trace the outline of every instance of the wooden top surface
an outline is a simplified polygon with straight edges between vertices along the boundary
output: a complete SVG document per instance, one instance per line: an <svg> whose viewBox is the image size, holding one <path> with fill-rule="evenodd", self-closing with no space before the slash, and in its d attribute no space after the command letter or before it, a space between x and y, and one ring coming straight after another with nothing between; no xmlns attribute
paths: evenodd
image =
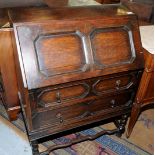
<svg viewBox="0 0 155 155"><path fill-rule="evenodd" d="M102 18L118 16L122 16L133 15L133 13L128 10L123 6L121 5L116 4L114 5L109 5L93 6L85 7L87 6L77 7L72 7L56 8L50 9L52 8L44 7L36 7L24 8L20 8L10 9L9 12L9 16L12 23L34 22L41 22L49 20L62 20L85 19L89 18L90 19Z"/></svg>

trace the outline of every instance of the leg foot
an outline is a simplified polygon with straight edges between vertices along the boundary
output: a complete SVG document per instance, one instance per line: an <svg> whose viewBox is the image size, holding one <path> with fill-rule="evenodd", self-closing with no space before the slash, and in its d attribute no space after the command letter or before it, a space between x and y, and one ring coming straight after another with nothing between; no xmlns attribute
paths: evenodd
<svg viewBox="0 0 155 155"><path fill-rule="evenodd" d="M128 117L127 113L126 115L122 115L121 117L122 118L118 120L114 120L116 121L114 122L117 128L119 128L119 133L118 131L115 135L119 137L123 136L122 135L125 131L125 126L127 122Z"/></svg>
<svg viewBox="0 0 155 155"><path fill-rule="evenodd" d="M142 104L134 103L133 106L130 119L129 124L127 130L126 137L129 138L129 136L130 136L134 126L137 120L140 113L141 105Z"/></svg>
<svg viewBox="0 0 155 155"><path fill-rule="evenodd" d="M36 141L32 141L31 143L32 151L33 155L39 155L38 144L38 142Z"/></svg>

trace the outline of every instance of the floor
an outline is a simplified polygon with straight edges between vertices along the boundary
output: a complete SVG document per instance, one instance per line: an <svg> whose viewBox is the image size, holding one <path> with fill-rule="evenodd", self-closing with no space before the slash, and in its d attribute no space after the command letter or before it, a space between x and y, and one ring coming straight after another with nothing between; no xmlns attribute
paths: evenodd
<svg viewBox="0 0 155 155"><path fill-rule="evenodd" d="M0 155L32 155L31 150L27 137L22 131L17 128L7 120L0 116L0 131L1 129L0 135L0 139L3 139L3 143L0 143ZM125 135L125 133L122 138L122 139L131 143L135 144L135 145L140 147L144 150L145 150L151 154L153 154L154 151L153 146L154 142L153 137L153 130L154 126L153 125L154 115L154 111L153 109L149 109L149 110L144 111L140 117L139 118L138 122L137 122L132 134L128 140ZM106 128L112 127L112 124L106 124L108 125L104 125L104 128L108 127ZM44 150L44 148L41 144L39 148L40 150ZM11 146L13 147L8 147Z"/></svg>

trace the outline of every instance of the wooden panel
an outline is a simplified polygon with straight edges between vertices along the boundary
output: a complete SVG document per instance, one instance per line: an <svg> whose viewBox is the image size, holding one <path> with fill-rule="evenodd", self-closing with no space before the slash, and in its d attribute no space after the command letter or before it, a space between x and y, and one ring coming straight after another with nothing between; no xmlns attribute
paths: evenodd
<svg viewBox="0 0 155 155"><path fill-rule="evenodd" d="M141 75L141 74L140 70L139 72L134 72L124 73L114 74L109 76L99 77L73 82L72 82L65 84L61 84L59 85L46 87L35 90L30 91L31 97L31 99L35 99L36 103L36 107L44 108L49 107L57 108L61 106L63 106L70 105L79 100L82 102L88 97L98 96L102 96L104 94L119 92L130 89L131 88L135 88L138 83L138 80Z"/></svg>
<svg viewBox="0 0 155 155"><path fill-rule="evenodd" d="M57 33L53 34L40 35L36 38L35 42L35 46L39 68L40 72L46 75L47 76L54 76L60 74L64 74L77 72L85 69L84 67L86 63L83 47L84 46L82 40L82 35L80 32L76 31L76 32Z"/></svg>
<svg viewBox="0 0 155 155"><path fill-rule="evenodd" d="M119 72L137 69L141 69L143 66L141 47L137 22L135 16L131 15L130 17L122 18L118 16L111 18L109 15L109 19L92 19L92 16L87 14L86 18L79 20L75 18L80 16L78 12L74 19L68 19L68 9L64 8L64 13L67 17L62 20L50 20L48 19L49 15L53 19L58 15L56 8L54 11L46 15L47 19L45 18L44 22L33 22L35 23L28 22L23 24L21 23L14 23L14 28L18 49L18 55L21 61L20 65L23 69L23 74L24 86L31 89L69 82L79 80L106 75ZM102 13L100 6L99 9L96 13L105 16L106 12ZM89 8L83 9L87 12ZM70 9L75 13L74 10Z"/></svg>
<svg viewBox="0 0 155 155"><path fill-rule="evenodd" d="M99 6L98 5L91 7L86 6L78 7L68 7L56 8L40 7L36 8L38 7L17 8L13 8L9 9L9 14L11 19L13 23L32 22L39 22L55 20L74 20L72 19L81 20L88 19L88 18L93 20L99 19L97 20L105 19L109 19L112 17L120 18L129 17L133 16L133 14L128 15L128 11L129 12L131 11L126 8L125 8L120 5L113 5L109 6L107 5L103 5ZM120 13L118 13L119 8L120 9L123 11Z"/></svg>
<svg viewBox="0 0 155 155"><path fill-rule="evenodd" d="M16 73L15 68L14 54L13 51L11 34L12 30L12 29L7 28L9 29L0 29L0 70L3 81L4 92L5 100L5 104L10 120L14 120L17 119L18 114L20 110L18 95L18 90Z"/></svg>
<svg viewBox="0 0 155 155"><path fill-rule="evenodd" d="M68 75L70 77L79 73L87 71L88 67L88 55L87 50L85 47L85 37L83 34L83 24L79 24L79 22L73 23L69 22L64 24L61 20L60 22L51 22L47 24L41 24L41 26L33 25L26 25L17 27L19 42L21 49L21 53L18 54L21 55L24 66L26 77L28 84L29 88L35 88L46 85L45 81L49 83L47 84L51 86L53 79L63 81L64 75ZM27 42L29 46L24 43ZM53 27L51 30L51 25Z"/></svg>
<svg viewBox="0 0 155 155"><path fill-rule="evenodd" d="M99 78L99 80L93 84L93 90L95 94L102 94L110 92L118 91L127 89L134 87L137 83L137 78L136 80L137 73L135 72L136 73L131 73L126 75L109 77L110 78Z"/></svg>
<svg viewBox="0 0 155 155"><path fill-rule="evenodd" d="M37 104L40 105L44 107L53 106L57 106L64 103L72 100L84 98L89 92L89 85L85 84L87 83L82 82L78 83L79 82L75 83L63 85L60 85L60 86L42 89L38 92L35 93L39 94L37 96Z"/></svg>
<svg viewBox="0 0 155 155"><path fill-rule="evenodd" d="M130 29L126 26L122 26L124 27L105 28L95 29L91 34L91 39L93 52L95 64L101 68L107 67L118 66L125 64L128 64L133 62L136 56L133 42L132 33Z"/></svg>

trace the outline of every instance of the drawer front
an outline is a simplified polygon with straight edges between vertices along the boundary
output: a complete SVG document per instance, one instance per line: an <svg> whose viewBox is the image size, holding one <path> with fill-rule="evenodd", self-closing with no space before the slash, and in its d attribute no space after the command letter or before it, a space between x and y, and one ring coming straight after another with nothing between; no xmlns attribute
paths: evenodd
<svg viewBox="0 0 155 155"><path fill-rule="evenodd" d="M93 85L93 92L98 95L102 95L103 94L112 92L119 91L131 88L137 84L137 72L132 72L132 73L120 75L120 74L115 76L104 78L99 78Z"/></svg>
<svg viewBox="0 0 155 155"><path fill-rule="evenodd" d="M133 91L128 91L123 93L112 95L114 94L110 94L106 96L102 96L101 98L96 98L84 102L76 103L72 105L54 109L42 110L38 111L38 112L33 118L32 122L34 130L37 129L44 128L50 126L55 126L64 125L67 123L72 123L75 121L87 119L104 113L104 112L108 112L110 115L110 113L115 111L116 108L129 107L130 107L131 104L133 99Z"/></svg>
<svg viewBox="0 0 155 155"><path fill-rule="evenodd" d="M55 107L64 106L68 104L71 104L80 100L81 101L86 100L86 99L91 97L102 96L102 95L114 92L118 92L132 88L134 88L137 84L138 79L140 74L138 73L140 72L130 72L128 73L122 73L116 74L109 76L98 77L90 79L84 80L78 82L74 82L66 84L48 87L40 89L38 89L32 93L38 106L43 108L50 107Z"/></svg>
<svg viewBox="0 0 155 155"><path fill-rule="evenodd" d="M81 99L85 98L89 93L90 86L85 82L77 82L75 83L60 85L56 87L49 87L42 90L40 90L35 94L37 103L42 107L55 106L59 106L60 104L64 104L64 103L72 101L72 100Z"/></svg>
<svg viewBox="0 0 155 155"><path fill-rule="evenodd" d="M119 72L124 71L138 69L142 68L143 64L143 56L141 50L141 45L139 35L139 31L137 23L135 18L131 19L124 18L118 19L114 19L112 20L84 20L86 21L74 20L65 22L60 20L36 24L30 24L26 23L14 26L14 30L16 34L16 39L19 46L18 54L21 62L20 61L21 68L24 68L23 80L26 76L26 81L25 85L30 89L48 86L58 84L100 76Z"/></svg>

